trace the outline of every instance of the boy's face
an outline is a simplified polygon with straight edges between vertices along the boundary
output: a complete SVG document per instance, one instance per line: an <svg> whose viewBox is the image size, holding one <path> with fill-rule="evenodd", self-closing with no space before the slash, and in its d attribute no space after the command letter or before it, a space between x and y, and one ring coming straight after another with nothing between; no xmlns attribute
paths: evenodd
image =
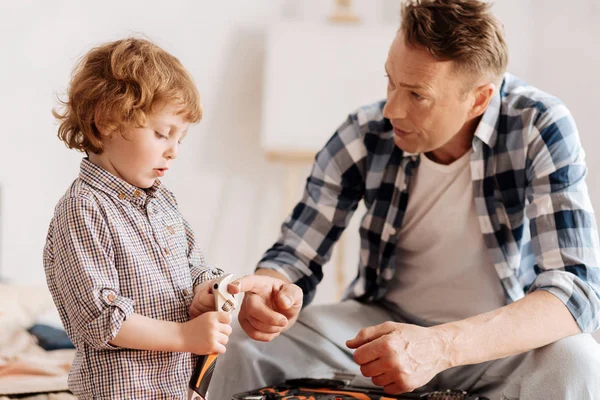
<svg viewBox="0 0 600 400"><path fill-rule="evenodd" d="M157 178L164 176L172 161L177 157L179 144L187 132L189 124L182 115L178 115L178 108L168 103L158 103L155 107L156 111L147 116L145 127L132 127L125 129L122 133L114 132L105 139L103 153L99 155L90 155L90 160L108 171L114 175L139 188L148 188L152 186Z"/></svg>

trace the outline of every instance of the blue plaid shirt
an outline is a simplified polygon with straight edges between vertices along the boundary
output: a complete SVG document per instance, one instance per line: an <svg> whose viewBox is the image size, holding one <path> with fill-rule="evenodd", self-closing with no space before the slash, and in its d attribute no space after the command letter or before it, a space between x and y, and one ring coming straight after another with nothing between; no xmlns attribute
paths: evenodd
<svg viewBox="0 0 600 400"><path fill-rule="evenodd" d="M587 168L576 125L568 109L557 99L507 74L501 88L492 99L479 124L472 142L471 169L475 204L482 233L509 303L535 290L546 290L558 297L569 309L582 331L589 332L597 329L600 304L599 240L596 223L585 180ZM399 232L409 199L408 187L419 161L417 155L404 152L394 144L392 127L383 114L384 101L361 108L349 116L317 156L302 199L282 226L281 238L265 253L257 268L275 269L303 288L305 305L311 301L323 276L322 267L328 260L333 247L362 199L367 209L360 226L361 248L358 274L345 292L345 297L369 302L381 299L392 281L397 263L395 259Z"/></svg>

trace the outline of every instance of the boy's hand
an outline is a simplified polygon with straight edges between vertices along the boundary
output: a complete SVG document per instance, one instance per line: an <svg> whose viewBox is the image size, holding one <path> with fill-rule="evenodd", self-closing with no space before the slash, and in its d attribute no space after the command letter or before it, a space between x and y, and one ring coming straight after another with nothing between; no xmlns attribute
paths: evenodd
<svg viewBox="0 0 600 400"><path fill-rule="evenodd" d="M230 325L231 321L231 314L227 312L222 312L210 311L182 324L183 348L185 351L200 355L217 353L221 354L226 352L225 346L227 343L232 330Z"/></svg>
<svg viewBox="0 0 600 400"><path fill-rule="evenodd" d="M206 281L196 286L194 290L195 294L189 309L189 314L192 319L197 317L202 314L207 313L205 312L215 311L215 306L214 295L212 290L213 284L215 280L209 280L211 281Z"/></svg>

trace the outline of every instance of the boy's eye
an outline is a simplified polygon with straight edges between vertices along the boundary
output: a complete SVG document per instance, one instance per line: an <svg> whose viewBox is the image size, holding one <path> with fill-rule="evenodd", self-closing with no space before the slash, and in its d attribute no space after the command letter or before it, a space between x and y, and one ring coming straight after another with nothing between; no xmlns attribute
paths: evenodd
<svg viewBox="0 0 600 400"><path fill-rule="evenodd" d="M168 136L162 134L156 131L155 132L156 136L159 138L164 139L168 139Z"/></svg>

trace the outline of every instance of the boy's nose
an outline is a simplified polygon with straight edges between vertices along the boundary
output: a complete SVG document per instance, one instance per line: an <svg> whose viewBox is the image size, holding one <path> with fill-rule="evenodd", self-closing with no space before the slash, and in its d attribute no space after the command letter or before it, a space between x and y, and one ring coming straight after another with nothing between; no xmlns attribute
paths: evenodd
<svg viewBox="0 0 600 400"><path fill-rule="evenodd" d="M165 153L165 158L171 159L175 159L177 157L178 153L178 147L177 143L172 146L169 147Z"/></svg>

